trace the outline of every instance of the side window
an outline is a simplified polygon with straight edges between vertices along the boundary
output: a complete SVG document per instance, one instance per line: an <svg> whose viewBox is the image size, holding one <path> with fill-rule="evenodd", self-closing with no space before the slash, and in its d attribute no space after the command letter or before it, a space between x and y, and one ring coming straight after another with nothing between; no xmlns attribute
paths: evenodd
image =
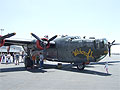
<svg viewBox="0 0 120 90"><path fill-rule="evenodd" d="M96 44L96 40L94 40L93 44L94 42L94 48L96 49L97 48Z"/></svg>
<svg viewBox="0 0 120 90"><path fill-rule="evenodd" d="M88 46L86 45L86 41L83 40L82 43L83 47L84 47Z"/></svg>
<svg viewBox="0 0 120 90"><path fill-rule="evenodd" d="M93 41L95 49L99 49L100 48L100 44L99 41L95 40L94 39L94 43Z"/></svg>
<svg viewBox="0 0 120 90"><path fill-rule="evenodd" d="M100 47L103 48L104 48L105 44L104 46L104 41L100 42Z"/></svg>

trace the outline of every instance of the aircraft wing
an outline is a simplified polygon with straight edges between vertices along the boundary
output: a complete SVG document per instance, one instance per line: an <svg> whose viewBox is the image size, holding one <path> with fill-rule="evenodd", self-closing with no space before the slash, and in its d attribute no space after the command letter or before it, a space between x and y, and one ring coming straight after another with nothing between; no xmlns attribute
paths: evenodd
<svg viewBox="0 0 120 90"><path fill-rule="evenodd" d="M31 41L27 41L17 40L5 40L5 42L4 46L17 45L21 46L31 44L35 43Z"/></svg>
<svg viewBox="0 0 120 90"><path fill-rule="evenodd" d="M120 43L115 43L112 45L120 45Z"/></svg>
<svg viewBox="0 0 120 90"><path fill-rule="evenodd" d="M29 41L17 40L5 40L5 42L4 46L16 45L20 46L24 46L32 44L35 44L36 46L36 40L35 42L33 41ZM55 42L53 41L50 42L50 47L55 47Z"/></svg>
<svg viewBox="0 0 120 90"><path fill-rule="evenodd" d="M53 46L54 48L55 44L56 43L51 42L58 36L56 35L54 36L48 40L47 38L40 38L34 34L32 32L31 35L37 39L35 40L30 40L32 41L25 40L27 41L23 40L16 40L12 39L14 40L10 39L5 39L8 38L9 38L15 35L17 33L9 33L9 34L2 36L0 36L0 47L4 46L8 46L15 45L27 47L25 46L29 47L28 46L32 48L32 47L37 49L44 50L45 51L48 47L49 49L51 45L51 48Z"/></svg>

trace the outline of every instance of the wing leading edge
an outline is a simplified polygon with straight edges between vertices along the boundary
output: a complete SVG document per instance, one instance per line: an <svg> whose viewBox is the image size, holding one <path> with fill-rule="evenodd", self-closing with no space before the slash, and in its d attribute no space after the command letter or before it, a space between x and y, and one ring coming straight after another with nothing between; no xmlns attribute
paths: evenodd
<svg viewBox="0 0 120 90"><path fill-rule="evenodd" d="M17 45L22 46L30 44L31 44L35 43L31 41L26 41L14 40L5 40L5 42L4 46Z"/></svg>

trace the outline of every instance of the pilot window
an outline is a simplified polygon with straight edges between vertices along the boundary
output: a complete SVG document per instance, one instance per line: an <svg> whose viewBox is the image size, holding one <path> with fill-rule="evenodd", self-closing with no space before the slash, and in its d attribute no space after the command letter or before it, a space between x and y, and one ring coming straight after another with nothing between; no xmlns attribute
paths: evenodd
<svg viewBox="0 0 120 90"><path fill-rule="evenodd" d="M104 48L105 45L103 40L102 42L101 40L100 44L100 48Z"/></svg>
<svg viewBox="0 0 120 90"><path fill-rule="evenodd" d="M100 47L102 48L106 47L104 46L108 44L106 43L108 43L106 39L102 39L100 42Z"/></svg>
<svg viewBox="0 0 120 90"><path fill-rule="evenodd" d="M103 39L104 44L108 44L107 40L105 39Z"/></svg>

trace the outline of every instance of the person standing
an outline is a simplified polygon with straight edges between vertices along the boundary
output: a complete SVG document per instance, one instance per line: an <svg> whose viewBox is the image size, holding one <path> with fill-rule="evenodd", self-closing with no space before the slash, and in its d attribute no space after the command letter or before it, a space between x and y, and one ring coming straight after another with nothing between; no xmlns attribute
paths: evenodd
<svg viewBox="0 0 120 90"><path fill-rule="evenodd" d="M108 62L106 62L105 65L105 67L104 67L108 75L109 72L108 71Z"/></svg>
<svg viewBox="0 0 120 90"><path fill-rule="evenodd" d="M36 58L34 54L32 57L33 65L33 69L34 67L36 63L35 64Z"/></svg>
<svg viewBox="0 0 120 90"><path fill-rule="evenodd" d="M15 65L19 65L19 53L16 53L16 61Z"/></svg>
<svg viewBox="0 0 120 90"><path fill-rule="evenodd" d="M44 67L43 66L43 60L44 58L42 53L40 51L40 68Z"/></svg>
<svg viewBox="0 0 120 90"><path fill-rule="evenodd" d="M3 52L1 59L1 63L5 63L5 54Z"/></svg>
<svg viewBox="0 0 120 90"><path fill-rule="evenodd" d="M12 54L8 53L7 58L7 63L11 63L11 55Z"/></svg>
<svg viewBox="0 0 120 90"><path fill-rule="evenodd" d="M13 64L15 60L15 54L14 53L12 54L13 60Z"/></svg>

